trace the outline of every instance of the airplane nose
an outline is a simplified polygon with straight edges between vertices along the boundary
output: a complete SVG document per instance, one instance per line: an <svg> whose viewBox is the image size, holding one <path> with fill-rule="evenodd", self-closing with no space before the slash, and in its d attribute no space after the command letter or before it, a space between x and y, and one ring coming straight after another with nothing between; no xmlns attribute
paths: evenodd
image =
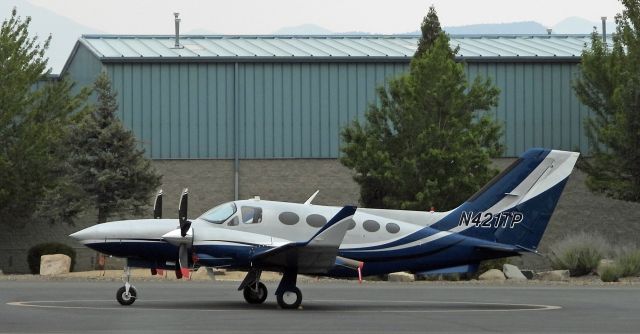
<svg viewBox="0 0 640 334"><path fill-rule="evenodd" d="M100 233L100 228L96 225L97 226L92 226L76 232L69 235L69 237L70 237L80 242L92 239L104 239L105 236Z"/></svg>

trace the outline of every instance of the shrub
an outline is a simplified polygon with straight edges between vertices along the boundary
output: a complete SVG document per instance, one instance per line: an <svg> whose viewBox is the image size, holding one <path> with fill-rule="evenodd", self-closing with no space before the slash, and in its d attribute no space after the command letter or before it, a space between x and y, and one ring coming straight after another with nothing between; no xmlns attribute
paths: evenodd
<svg viewBox="0 0 640 334"><path fill-rule="evenodd" d="M621 277L640 276L640 249L628 249L628 248L621 251L616 260L616 263L619 268Z"/></svg>
<svg viewBox="0 0 640 334"><path fill-rule="evenodd" d="M614 282L618 281L620 277L622 277L621 271L622 273L622 271L620 267L617 263L612 263L614 264L609 264L599 269L599 271L600 277L603 282Z"/></svg>
<svg viewBox="0 0 640 334"><path fill-rule="evenodd" d="M549 259L553 268L558 269L569 270L571 276L579 276L588 274L596 270L601 259L611 253L611 247L604 238L591 234L581 232L579 233L570 235L550 247L550 254Z"/></svg>
<svg viewBox="0 0 640 334"><path fill-rule="evenodd" d="M64 244L52 242L50 243L45 243L39 244L34 246L29 249L27 259L30 270L32 274L38 274L40 269L40 261L42 255L59 254L65 254L71 258L71 264L70 269L72 272L75 264L76 251L69 246Z"/></svg>

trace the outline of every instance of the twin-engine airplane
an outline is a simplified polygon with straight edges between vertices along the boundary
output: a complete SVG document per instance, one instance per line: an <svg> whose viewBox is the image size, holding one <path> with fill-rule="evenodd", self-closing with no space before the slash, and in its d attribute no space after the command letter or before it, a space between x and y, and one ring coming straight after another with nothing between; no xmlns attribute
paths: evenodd
<svg viewBox="0 0 640 334"><path fill-rule="evenodd" d="M136 289L129 283L129 267L151 268L152 273L167 269L174 270L178 278L188 277L190 270L202 266L249 271L237 290L243 290L245 300L252 304L263 303L267 297L267 288L259 281L263 269L284 273L275 293L279 306L285 309L298 308L303 297L296 285L297 274L337 277L358 277L404 271L419 273L468 272L477 270L480 261L517 255L536 250L563 189L578 157L579 153L542 149L530 149L463 204L449 212L429 212L356 208L355 206L335 207L311 205L315 194L303 204L267 201L258 198L224 203L191 220L187 218L187 190L180 197L179 219L161 219L162 194L157 195L154 213L155 219L116 221L93 226L70 235L90 248L103 253L127 259L125 285L117 291L117 300L123 305L131 305L137 297Z"/></svg>

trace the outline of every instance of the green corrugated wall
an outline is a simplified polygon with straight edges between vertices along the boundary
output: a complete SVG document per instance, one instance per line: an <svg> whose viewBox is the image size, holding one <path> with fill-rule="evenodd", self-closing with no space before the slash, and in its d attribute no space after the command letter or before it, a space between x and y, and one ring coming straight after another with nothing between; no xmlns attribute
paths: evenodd
<svg viewBox="0 0 640 334"><path fill-rule="evenodd" d="M339 156L339 129L355 117L362 119L368 103L376 103L375 88L407 69L407 62L340 63L336 62L239 62L236 73L235 63L164 63L118 62L104 64L117 92L121 118L126 126L134 131L151 157L155 159L229 159L234 157L234 111L238 113L238 157L246 159L299 158L335 158ZM579 103L571 87L577 68L577 63L529 63L481 62L465 64L470 81L477 75L490 77L501 91L499 106L488 112L504 124L505 156L516 156L530 147L539 146L559 149L588 151L583 129L583 121L589 110ZM92 54L78 50L68 70L80 85L85 84L100 71ZM235 96L236 76L238 93L237 106Z"/></svg>

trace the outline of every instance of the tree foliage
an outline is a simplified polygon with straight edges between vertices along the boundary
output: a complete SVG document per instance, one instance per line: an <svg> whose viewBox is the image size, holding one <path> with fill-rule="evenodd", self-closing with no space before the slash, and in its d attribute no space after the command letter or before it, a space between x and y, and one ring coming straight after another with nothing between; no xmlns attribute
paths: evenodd
<svg viewBox="0 0 640 334"><path fill-rule="evenodd" d="M640 29L640 2L633 0L622 0L624 11L616 16L617 31L613 36L613 44L609 49L596 32L592 33L591 48L583 50L580 77L574 82L574 89L581 102L593 110L593 115L585 121L586 134L590 140L591 159L584 161L581 165L588 175L587 185L592 191L601 193L614 198L636 202L640 201Z"/></svg>
<svg viewBox="0 0 640 334"><path fill-rule="evenodd" d="M449 38L440 27L436 13L433 6L422 24L423 35L417 52L410 64L409 73L388 81L388 87L378 87L377 92L379 104L369 105L363 124L357 120L342 130L343 144L341 162L356 172L354 178L361 188L361 204L370 207L427 210L431 207L449 209L461 203L491 178L497 172L490 167L490 157L499 155L504 150L500 143L501 127L489 117L477 115L479 111L486 110L496 106L499 92L489 81L478 77L471 83L467 81L463 65L455 61L456 49L449 48Z"/></svg>
<svg viewBox="0 0 640 334"><path fill-rule="evenodd" d="M3 21L0 31L0 128L0 215L0 222L21 223L32 217L45 200L49 191L58 187L65 153L62 143L66 136L67 126L83 107L88 93L85 89L76 94L71 93L72 84L67 80L50 80L45 54L50 41L50 37L41 42L37 36L30 38L28 30L31 19L18 17L16 8L12 10L11 17Z"/></svg>
<svg viewBox="0 0 640 334"><path fill-rule="evenodd" d="M143 209L149 204L150 198L159 186L161 177L151 165L149 160L144 157L144 151L137 148L136 140L132 132L125 129L116 114L118 108L115 92L111 89L111 85L107 75L103 71L95 81L94 88L97 98L95 108L82 119L72 130L69 145L75 148L69 159L70 165L74 172L74 182L79 185L86 195L90 205L97 210L97 223L103 223L110 217L119 214L141 214Z"/></svg>

